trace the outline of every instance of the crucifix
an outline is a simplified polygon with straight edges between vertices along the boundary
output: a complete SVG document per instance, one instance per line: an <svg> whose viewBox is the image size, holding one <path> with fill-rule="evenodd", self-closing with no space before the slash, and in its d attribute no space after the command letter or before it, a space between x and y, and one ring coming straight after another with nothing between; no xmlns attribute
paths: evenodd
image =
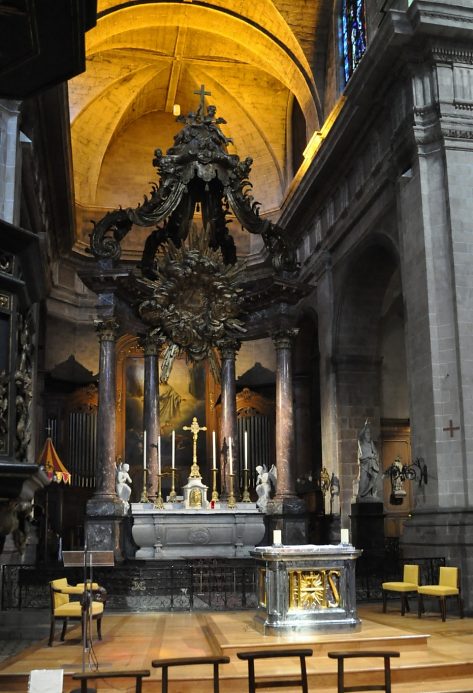
<svg viewBox="0 0 473 693"><path fill-rule="evenodd" d="M200 427L196 417L193 417L191 426L184 426L183 430L187 431L191 431L193 435L193 459L190 476L189 478L202 478L200 472L199 467L197 463L197 438L200 431L206 431L208 427Z"/></svg>
<svg viewBox="0 0 473 693"><path fill-rule="evenodd" d="M205 85L202 84L200 90L192 92L195 93L193 94L200 95L200 102L199 106L197 110L197 114L203 115L205 103L205 97L206 95L210 96L212 92L208 91L205 91Z"/></svg>
<svg viewBox="0 0 473 693"><path fill-rule="evenodd" d="M449 426L443 428L443 431L449 431L450 433L450 438L453 438L454 436L454 431L456 430L460 430L460 426L453 426L453 422L451 418L449 421Z"/></svg>

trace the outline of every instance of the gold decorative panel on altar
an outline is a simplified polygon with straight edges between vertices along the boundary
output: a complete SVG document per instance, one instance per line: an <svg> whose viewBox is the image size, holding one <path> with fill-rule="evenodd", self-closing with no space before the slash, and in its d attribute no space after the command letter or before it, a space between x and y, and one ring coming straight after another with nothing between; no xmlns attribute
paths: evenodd
<svg viewBox="0 0 473 693"><path fill-rule="evenodd" d="M340 592L339 585L341 573L340 570L324 569L319 570L289 570L289 610L312 610L320 608L332 608L340 606Z"/></svg>

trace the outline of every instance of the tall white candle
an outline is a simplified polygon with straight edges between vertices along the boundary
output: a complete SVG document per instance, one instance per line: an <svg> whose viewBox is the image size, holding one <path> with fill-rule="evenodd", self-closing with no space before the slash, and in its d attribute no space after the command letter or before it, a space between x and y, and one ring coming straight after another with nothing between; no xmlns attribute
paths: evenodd
<svg viewBox="0 0 473 693"><path fill-rule="evenodd" d="M229 472L231 476L233 473L233 468L232 449L232 439L233 438L229 437L228 442L229 466Z"/></svg>
<svg viewBox="0 0 473 693"><path fill-rule="evenodd" d="M162 436L158 435L157 447L158 465L158 475L162 474L161 473L161 437Z"/></svg>
<svg viewBox="0 0 473 693"><path fill-rule="evenodd" d="M143 436L143 466L145 470L147 467L147 446L146 444L147 434L145 429Z"/></svg>
<svg viewBox="0 0 473 693"><path fill-rule="evenodd" d="M175 430L173 430L172 433L172 452L171 465L174 470L175 468Z"/></svg>
<svg viewBox="0 0 473 693"><path fill-rule="evenodd" d="M217 469L216 462L216 433L214 430L212 433L213 458L213 469Z"/></svg>
<svg viewBox="0 0 473 693"><path fill-rule="evenodd" d="M273 533L273 545L281 545L282 543L282 531L280 530L274 530Z"/></svg>
<svg viewBox="0 0 473 693"><path fill-rule="evenodd" d="M244 432L244 470L248 470L248 433L246 429Z"/></svg>

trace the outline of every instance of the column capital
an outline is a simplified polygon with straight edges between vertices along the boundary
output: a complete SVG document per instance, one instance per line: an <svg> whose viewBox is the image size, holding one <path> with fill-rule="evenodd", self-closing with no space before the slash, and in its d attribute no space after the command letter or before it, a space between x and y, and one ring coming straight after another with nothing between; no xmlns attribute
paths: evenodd
<svg viewBox="0 0 473 693"><path fill-rule="evenodd" d="M235 339L229 338L227 339L223 339L218 342L218 347L220 351L222 358L234 358L236 353L241 347L241 341Z"/></svg>
<svg viewBox="0 0 473 693"><path fill-rule="evenodd" d="M276 349L287 349L291 348L294 340L297 336L299 329L297 328L288 328L282 329L276 331L271 334L272 339Z"/></svg>
<svg viewBox="0 0 473 693"><path fill-rule="evenodd" d="M161 334L155 334L154 330L149 332L145 335L141 336L139 340L139 344L143 349L145 356L155 356L159 355L161 349L166 340L165 336Z"/></svg>
<svg viewBox="0 0 473 693"><path fill-rule="evenodd" d="M99 337L99 342L111 341L111 342L115 341L119 327L118 321L114 317L103 320L98 320L94 321L95 327Z"/></svg>

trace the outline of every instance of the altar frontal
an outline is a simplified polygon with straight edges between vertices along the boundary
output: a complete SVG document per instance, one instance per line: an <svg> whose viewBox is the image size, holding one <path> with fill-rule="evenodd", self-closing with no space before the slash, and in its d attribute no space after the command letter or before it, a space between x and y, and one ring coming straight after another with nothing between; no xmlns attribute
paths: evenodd
<svg viewBox="0 0 473 693"><path fill-rule="evenodd" d="M200 431L206 431L206 427L200 427L195 416L190 426L184 426L183 430L191 432L193 437L193 459L187 483L182 488L182 495L177 495L175 488L175 435L172 436L171 491L168 498L164 502L161 491L161 446L158 438L158 492L154 504L148 500L146 489L146 466L143 471L145 478L141 503L131 503L131 510L134 522L132 529L133 539L139 548L134 558L148 560L213 557L231 558L236 557L249 557L251 550L262 541L265 531L263 515L251 501L248 491L248 471L246 446L245 454L243 502L236 502L234 491L233 455L231 437L228 444L229 492L225 500L220 500L217 488L217 474L215 446L213 446L212 497L208 501L208 487L203 483L197 458L197 439Z"/></svg>

